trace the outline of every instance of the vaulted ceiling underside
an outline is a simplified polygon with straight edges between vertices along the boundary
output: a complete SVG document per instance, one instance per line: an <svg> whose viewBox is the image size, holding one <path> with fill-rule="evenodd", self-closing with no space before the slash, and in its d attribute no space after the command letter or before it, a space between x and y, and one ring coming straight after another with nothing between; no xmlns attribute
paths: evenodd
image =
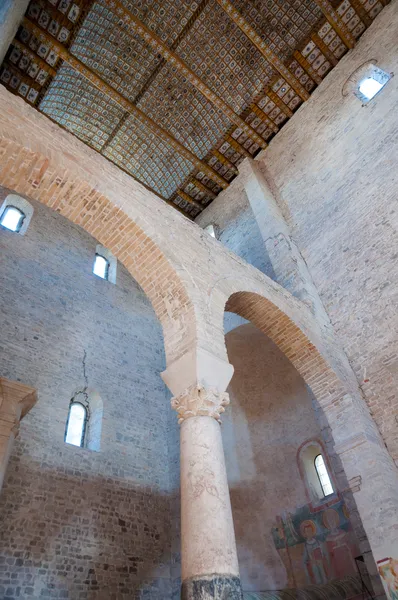
<svg viewBox="0 0 398 600"><path fill-rule="evenodd" d="M31 0L25 17L0 69L0 82L174 206L193 218L236 176L239 164L246 157L254 157L273 137L371 23L387 0L135 0Z"/></svg>

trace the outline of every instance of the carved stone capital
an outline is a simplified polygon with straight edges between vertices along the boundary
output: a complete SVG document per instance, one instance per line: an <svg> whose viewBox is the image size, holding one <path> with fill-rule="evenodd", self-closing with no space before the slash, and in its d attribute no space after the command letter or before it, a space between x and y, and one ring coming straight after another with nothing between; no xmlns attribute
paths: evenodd
<svg viewBox="0 0 398 600"><path fill-rule="evenodd" d="M221 423L220 414L225 412L225 408L230 402L228 393L224 392L220 392L214 388L205 388L199 385L194 385L188 388L177 397L172 398L171 403L172 408L176 410L178 414L178 423L180 424L185 420L191 417L202 416L209 416Z"/></svg>

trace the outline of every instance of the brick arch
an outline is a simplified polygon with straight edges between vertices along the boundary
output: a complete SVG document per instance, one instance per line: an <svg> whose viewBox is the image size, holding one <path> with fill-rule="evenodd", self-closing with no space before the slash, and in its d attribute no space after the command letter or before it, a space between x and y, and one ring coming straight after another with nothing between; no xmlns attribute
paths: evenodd
<svg viewBox="0 0 398 600"><path fill-rule="evenodd" d="M366 533L373 555L366 554L365 558L369 572L375 576L374 582L377 587L380 583L374 568L374 562L383 558L387 551L396 552L396 535L391 529L388 519L383 518L383 510L372 501L372 493L379 493L383 487L383 498L378 497L380 504L386 507L386 514L396 512L398 505L398 472L387 451L358 387L346 370L344 362L329 356L321 347L333 342L328 334L312 332L313 324L306 317L300 321L300 309L296 301L285 296L281 301L284 310L279 309L272 287L260 291L237 291L231 287L226 294L225 310L235 313L251 322L272 340L287 357L313 392L319 407L328 449L334 455L334 469L339 488L350 510L352 524L358 540L362 542L361 551L368 546L363 534ZM261 294L269 291L268 298ZM331 353L339 351L335 347ZM356 485L359 480L361 485Z"/></svg>
<svg viewBox="0 0 398 600"><path fill-rule="evenodd" d="M46 154L29 149L3 135L1 139L0 154L0 185L20 195L39 201L81 227L101 244L110 250L126 268L142 288L150 301L163 329L167 363L172 362L194 343L196 318L193 305L180 278L159 247L127 213L112 202L107 195L100 192L82 176L84 170L61 169L62 153L56 155L51 147Z"/></svg>
<svg viewBox="0 0 398 600"><path fill-rule="evenodd" d="M346 387L316 346L290 316L284 312L269 299L255 292L234 292L229 297L225 306L225 310L239 315L252 323L272 340L290 361L311 389L322 406L322 401L328 402L335 401L347 392Z"/></svg>

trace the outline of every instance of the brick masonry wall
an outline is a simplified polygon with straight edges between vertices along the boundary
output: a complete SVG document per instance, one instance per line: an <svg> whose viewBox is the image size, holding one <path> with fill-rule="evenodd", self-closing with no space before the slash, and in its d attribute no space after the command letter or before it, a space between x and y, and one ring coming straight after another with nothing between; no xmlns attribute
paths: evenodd
<svg viewBox="0 0 398 600"><path fill-rule="evenodd" d="M165 366L162 332L148 299L123 266L119 262L116 285L103 281L91 273L97 241L81 229L41 204L33 201L34 213L27 233L23 237L0 228L1 279L0 312L1 329L0 352L1 375L37 387L39 402L22 422L20 434L16 442L0 500L0 598L53 598L117 600L125 598L171 599L170 565L170 514L172 485L178 485L169 480L168 459L169 429L173 414L169 404L169 395L159 375ZM84 384L82 360L86 350L86 367L89 387L100 394L104 407L100 453L64 444L64 433L70 397ZM2 189L0 200L7 193Z"/></svg>
<svg viewBox="0 0 398 600"><path fill-rule="evenodd" d="M388 72L398 73L398 52L396 31L398 26L398 4L395 0L381 14L361 39L356 49L347 55L275 140L264 156L264 164L279 189L289 225L307 263L322 300L363 390L372 414L394 459L398 465L398 346L396 306L398 301L398 213L396 209L398 156L398 80L394 76L384 90L365 108L353 94L343 98L342 88L347 78L367 60L376 59L378 66ZM312 132L310 139L302 132Z"/></svg>
<svg viewBox="0 0 398 600"><path fill-rule="evenodd" d="M231 404L223 415L222 432L234 521L242 586L245 591L281 590L290 587L303 587L314 582L304 564L304 541L300 532L300 522L309 518L317 522L318 534L322 535L323 552L327 545L328 530L321 534L322 517L307 506L308 500L304 484L298 468L297 452L305 441L322 439L321 423L317 421L318 414L313 410L313 399L303 380L288 360L272 342L252 324L246 324L226 334L228 356L235 369L229 389ZM289 548L290 560L276 546L272 531L280 517L288 515L292 518L298 509L301 515L296 524L295 543ZM336 557L327 554L324 581L342 576L341 566L335 570ZM348 558L347 572L356 573L351 549ZM353 532L346 536L351 544L357 548ZM345 550L346 539L340 535L341 545Z"/></svg>
<svg viewBox="0 0 398 600"><path fill-rule="evenodd" d="M292 234L307 264L322 301L353 368L372 414L392 456L398 465L398 344L396 321L398 266L397 211L395 207L397 194L398 80L394 76L384 90L365 108L353 94L343 97L342 88L349 76L367 60L376 59L379 67L389 72L398 72L397 38L398 4L396 0L384 9L353 50L348 53L276 137L262 154L260 164L278 191L278 199ZM236 193L243 193L244 177L243 173L240 181L236 180L200 217L201 224L224 212L228 213L230 203L237 205ZM246 220L244 200L240 209L242 223Z"/></svg>
<svg viewBox="0 0 398 600"><path fill-rule="evenodd" d="M214 225L217 239L227 248L231 250L246 261L273 279L275 278L267 252L262 240L260 231L244 190L242 178L237 178L228 189L228 202L214 202L196 218L196 223L203 228L210 224Z"/></svg>

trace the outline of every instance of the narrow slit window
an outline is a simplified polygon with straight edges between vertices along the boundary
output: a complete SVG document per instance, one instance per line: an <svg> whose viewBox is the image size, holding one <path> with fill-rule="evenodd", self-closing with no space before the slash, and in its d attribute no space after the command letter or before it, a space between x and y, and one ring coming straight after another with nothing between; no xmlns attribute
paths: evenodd
<svg viewBox="0 0 398 600"><path fill-rule="evenodd" d="M213 224L208 224L204 229L210 236L216 239L217 239L216 236L215 229Z"/></svg>
<svg viewBox="0 0 398 600"><path fill-rule="evenodd" d="M72 402L70 406L65 435L65 442L76 446L83 447L87 420L87 409L79 402Z"/></svg>
<svg viewBox="0 0 398 600"><path fill-rule="evenodd" d="M108 280L109 272L109 261L103 256L99 254L96 254L93 269L93 273L103 279Z"/></svg>
<svg viewBox="0 0 398 600"><path fill-rule="evenodd" d="M333 487L325 464L322 454L318 454L315 459L314 463L315 467L322 489L323 493L325 497L330 495L334 493Z"/></svg>
<svg viewBox="0 0 398 600"><path fill-rule="evenodd" d="M14 232L19 232L22 226L23 222L25 218L25 214L20 210L14 206L8 205L4 211L0 218L0 224L7 229Z"/></svg>

